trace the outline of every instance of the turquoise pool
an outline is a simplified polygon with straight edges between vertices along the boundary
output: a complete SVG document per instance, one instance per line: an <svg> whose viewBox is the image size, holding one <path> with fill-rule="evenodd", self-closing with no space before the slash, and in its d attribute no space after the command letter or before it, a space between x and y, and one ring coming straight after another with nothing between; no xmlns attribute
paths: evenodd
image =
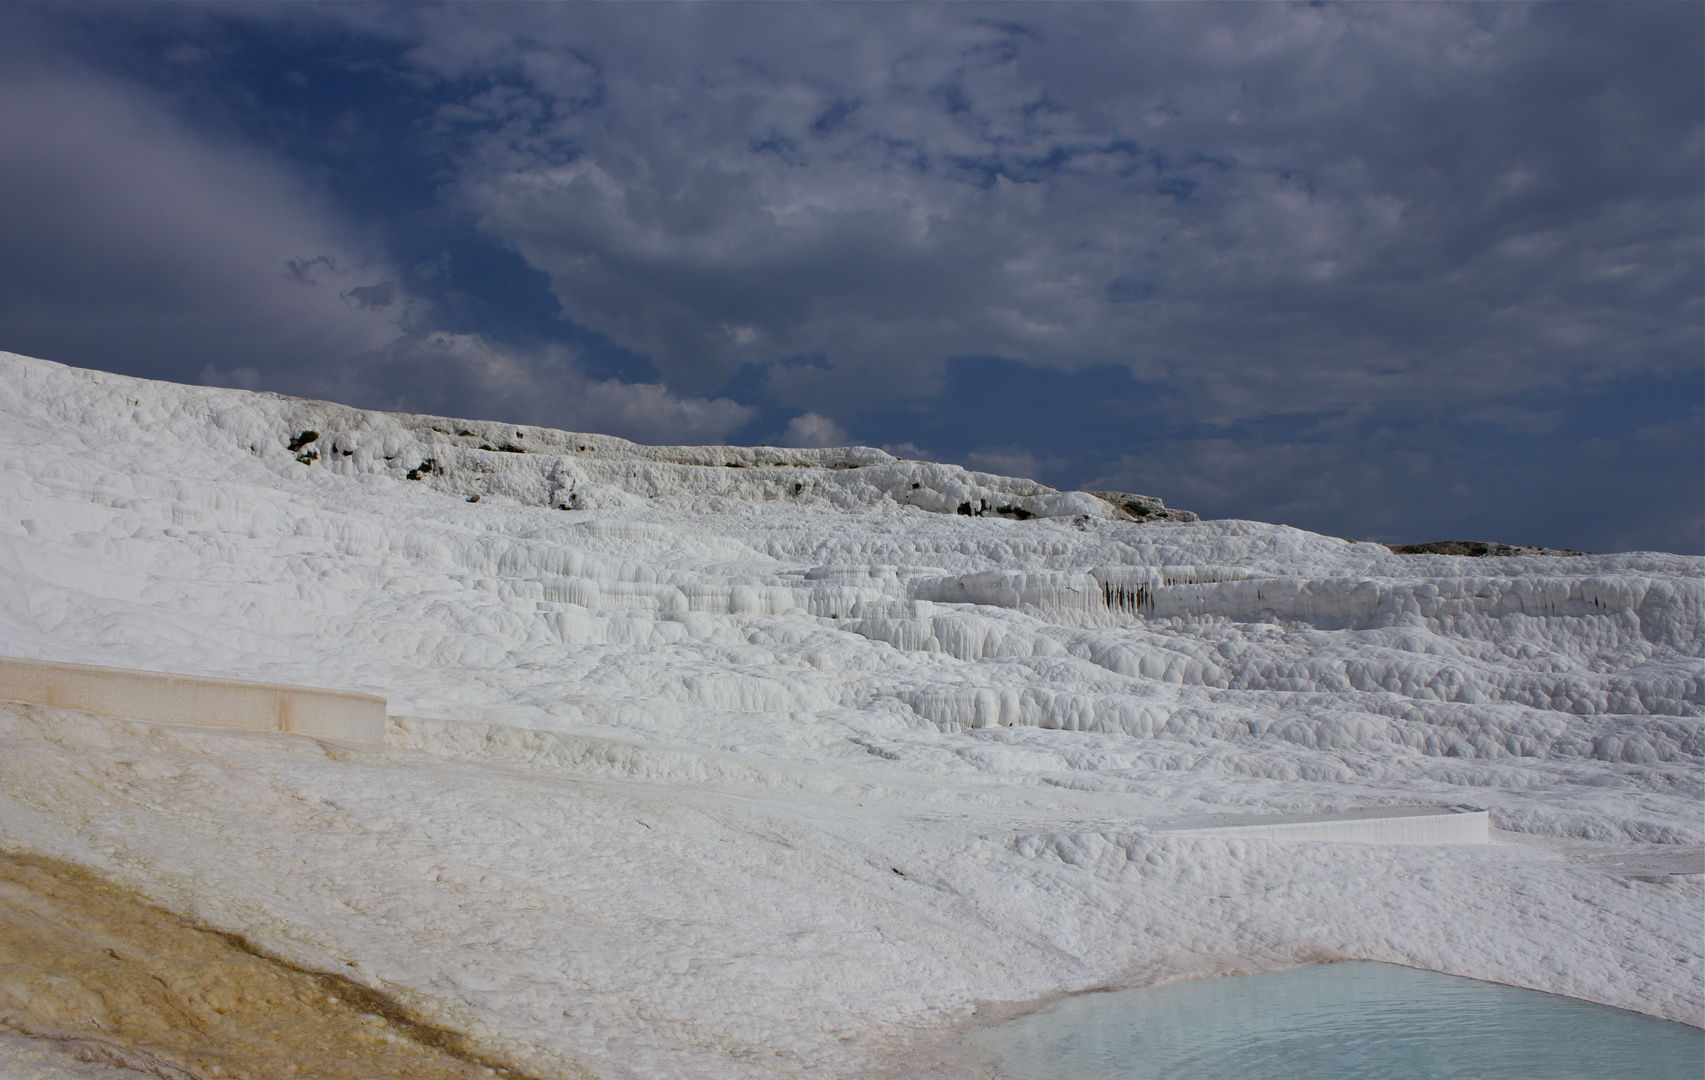
<svg viewBox="0 0 1705 1080"><path fill-rule="evenodd" d="M1705 1030L1564 997L1380 963L1357 962L1320 965L1258 975L1195 980L1157 988L1075 995L1012 1022L975 1031L968 1040L1010 1080L1512 1080L1701 1080L1705 1075Z"/></svg>

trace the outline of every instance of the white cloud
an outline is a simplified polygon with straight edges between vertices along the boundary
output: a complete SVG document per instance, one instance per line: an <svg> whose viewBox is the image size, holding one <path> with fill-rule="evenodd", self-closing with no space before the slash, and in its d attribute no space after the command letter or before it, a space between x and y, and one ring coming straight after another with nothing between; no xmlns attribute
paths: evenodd
<svg viewBox="0 0 1705 1080"><path fill-rule="evenodd" d="M781 446L809 448L845 446L849 444L847 433L832 420L814 412L808 412L791 418L780 440Z"/></svg>
<svg viewBox="0 0 1705 1080"><path fill-rule="evenodd" d="M913 443L909 442L884 444L881 448L886 452L900 459L916 461L931 461L935 460L931 455Z"/></svg>
<svg viewBox="0 0 1705 1080"><path fill-rule="evenodd" d="M615 435L653 444L717 444L752 417L756 411L725 398L681 397L660 384L637 384L588 378L568 350L553 346L529 352L502 347L478 335L427 331L400 338L314 382L312 394L365 407L527 423Z"/></svg>

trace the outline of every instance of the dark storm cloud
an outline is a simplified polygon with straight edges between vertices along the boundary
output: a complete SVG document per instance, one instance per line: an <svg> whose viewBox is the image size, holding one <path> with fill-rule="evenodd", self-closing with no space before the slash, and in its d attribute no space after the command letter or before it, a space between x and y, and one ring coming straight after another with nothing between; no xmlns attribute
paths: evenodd
<svg viewBox="0 0 1705 1080"><path fill-rule="evenodd" d="M1700 548L1701 169L1705 162L1702 9L1695 5L726 5L80 9L13 7L13 40L49 41L52 65L9 67L0 107L1 346L107 367L116 341L169 377L192 376L424 410L445 399L482 412L672 441L736 436L807 444L858 437L1076 484L1151 488L1178 504L1360 535L1415 539L1442 527L1555 544ZM282 87L323 98L298 110Z"/></svg>
<svg viewBox="0 0 1705 1080"><path fill-rule="evenodd" d="M573 424L652 441L715 441L745 421L752 410L727 400L681 399L660 385L603 380L580 369L565 346L514 348L435 328L444 313L403 286L373 223L360 220L298 163L270 148L185 119L183 96L166 94L105 69L68 45L77 38L26 8L7 12L0 74L0 348L139 375L333 398L367 406ZM181 42L156 50L168 65L203 65L212 52Z"/></svg>
<svg viewBox="0 0 1705 1080"><path fill-rule="evenodd" d="M392 315L346 304L339 291L379 287L383 259L287 170L243 148L214 146L195 137L162 108L99 76L74 71L49 74L11 69L0 75L0 321L7 349L81 355L124 342L135 364L190 380L206 363L264 365L316 356L351 354L380 346L398 332Z"/></svg>
<svg viewBox="0 0 1705 1080"><path fill-rule="evenodd" d="M719 8L655 16L616 8L569 20L549 9L430 9L421 20L421 67L488 86L446 120L467 125L474 152L461 183L482 224L544 270L569 316L653 357L672 384L712 388L744 364L763 364L782 399L845 416L931 390L950 357L989 355L1066 368L1115 362L1179 388L1178 405L1213 420L1377 402L1424 406L1446 392L1470 400L1693 363L1698 339L1700 108L1691 9L1642 9L1634 19L1597 8L1165 6L1002 9L998 25L965 7ZM826 358L810 367L782 364L798 354Z"/></svg>
<svg viewBox="0 0 1705 1080"><path fill-rule="evenodd" d="M1670 417L1596 416L1584 408L1569 410L1554 424L1545 416L1520 418L1508 425L1485 415L1466 417L1362 410L1314 425L1298 423L1279 430L1205 433L1193 438L1160 439L1108 463L1082 485L1094 489L1165 490L1169 502L1215 516L1244 516L1307 527L1329 519L1337 536L1390 540L1410 536L1449 537L1504 536L1512 543L1589 546L1600 551L1652 549L1696 553L1700 551L1698 473L1705 436L1705 411L1697 405L1698 383L1690 376L1668 387L1685 405Z"/></svg>

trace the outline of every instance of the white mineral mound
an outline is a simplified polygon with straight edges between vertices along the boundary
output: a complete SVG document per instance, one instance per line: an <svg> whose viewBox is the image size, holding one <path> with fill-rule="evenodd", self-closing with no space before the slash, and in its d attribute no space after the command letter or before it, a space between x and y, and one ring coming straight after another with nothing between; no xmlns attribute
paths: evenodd
<svg viewBox="0 0 1705 1080"><path fill-rule="evenodd" d="M605 1078L901 1075L976 1004L1340 957L1382 960L1552 991L1699 1024L1704 1006L1699 859L1705 774L1705 560L1652 553L1573 558L1417 556L1249 521L1134 523L1094 496L856 449L645 448L610 437L374 412L268 395L136 380L0 353L0 654L354 689L388 697L394 724L381 748L0 706L0 844L82 862L172 907L305 964L379 986L541 1071L572 1061ZM1166 832L1176 823L1420 805L1490 808L1495 842L1474 847L1245 841Z"/></svg>

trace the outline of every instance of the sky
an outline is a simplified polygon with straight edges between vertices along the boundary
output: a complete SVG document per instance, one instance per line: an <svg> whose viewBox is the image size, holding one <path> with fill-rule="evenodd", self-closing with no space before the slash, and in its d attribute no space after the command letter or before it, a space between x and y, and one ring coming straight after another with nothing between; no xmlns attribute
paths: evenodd
<svg viewBox="0 0 1705 1080"><path fill-rule="evenodd" d="M1072 488L1157 494L1171 506L1389 543L1468 538L1595 551L1705 549L1705 4L773 4L185 5L0 4L0 349L123 374L297 394L355 405L605 432L651 443L861 444Z"/></svg>

